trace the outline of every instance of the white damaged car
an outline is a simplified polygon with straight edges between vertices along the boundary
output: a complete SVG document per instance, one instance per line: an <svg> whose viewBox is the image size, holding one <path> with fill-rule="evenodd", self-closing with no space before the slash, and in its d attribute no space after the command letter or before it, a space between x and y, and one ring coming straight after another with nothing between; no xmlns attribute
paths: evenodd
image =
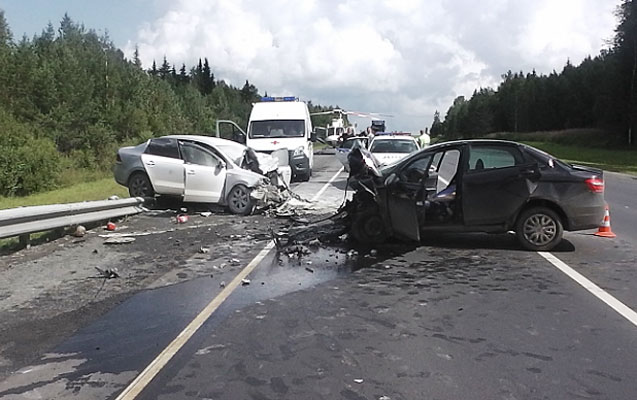
<svg viewBox="0 0 637 400"><path fill-rule="evenodd" d="M137 146L123 147L118 150L114 173L116 182L128 188L132 197L152 197L156 195L163 195L180 197L186 202L214 203L227 206L232 213L244 215L249 214L255 207L257 199L250 195L256 188L262 201L265 187L287 188L291 178L291 171L287 158L287 151L274 152L270 154L259 153L241 144L228 140L215 137L188 135L172 135L151 139Z"/></svg>

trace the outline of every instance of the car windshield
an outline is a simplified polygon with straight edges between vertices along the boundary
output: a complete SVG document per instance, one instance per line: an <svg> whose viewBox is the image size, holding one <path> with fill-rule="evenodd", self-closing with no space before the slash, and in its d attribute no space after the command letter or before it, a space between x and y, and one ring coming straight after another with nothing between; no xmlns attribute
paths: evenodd
<svg viewBox="0 0 637 400"><path fill-rule="evenodd" d="M237 165L241 165L241 161L245 151L246 147L238 144L237 145L228 143L228 144L217 145L216 147L225 155L230 159Z"/></svg>
<svg viewBox="0 0 637 400"><path fill-rule="evenodd" d="M305 124L303 120L263 120L261 121L252 121L250 125L248 134L250 138L274 138L297 137L305 137Z"/></svg>
<svg viewBox="0 0 637 400"><path fill-rule="evenodd" d="M359 147L365 147L364 143L362 138L351 138L346 140L338 147L345 149L352 149L354 146L357 142Z"/></svg>
<svg viewBox="0 0 637 400"><path fill-rule="evenodd" d="M373 153L410 153L419 149L416 144L413 140L403 139L375 139L372 144L370 150Z"/></svg>

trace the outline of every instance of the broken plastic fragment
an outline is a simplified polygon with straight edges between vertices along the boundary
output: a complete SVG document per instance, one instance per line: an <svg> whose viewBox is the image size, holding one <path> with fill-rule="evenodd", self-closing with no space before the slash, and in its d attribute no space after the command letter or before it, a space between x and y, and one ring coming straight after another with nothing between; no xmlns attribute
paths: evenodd
<svg viewBox="0 0 637 400"><path fill-rule="evenodd" d="M242 285L248 285L252 282L249 279L245 278L241 280Z"/></svg>
<svg viewBox="0 0 637 400"><path fill-rule="evenodd" d="M347 257L354 257L358 255L358 252L356 250L352 249L347 252Z"/></svg>
<svg viewBox="0 0 637 400"><path fill-rule="evenodd" d="M199 253L206 254L210 252L210 249L206 247L201 246L199 249Z"/></svg>
<svg viewBox="0 0 637 400"><path fill-rule="evenodd" d="M208 211L204 212L202 212L199 214L203 217L208 217L212 215L212 212Z"/></svg>
<svg viewBox="0 0 637 400"><path fill-rule="evenodd" d="M364 380L359 378L358 379L354 379L354 382L360 384L364 382Z"/></svg>

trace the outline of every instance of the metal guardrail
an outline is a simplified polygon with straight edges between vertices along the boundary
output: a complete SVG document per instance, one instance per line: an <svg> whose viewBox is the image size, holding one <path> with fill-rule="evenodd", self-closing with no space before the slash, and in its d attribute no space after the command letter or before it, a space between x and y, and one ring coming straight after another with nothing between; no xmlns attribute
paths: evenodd
<svg viewBox="0 0 637 400"><path fill-rule="evenodd" d="M113 200L105 200L75 203L52 205L22 207L4 210L0 210L0 238L20 236L20 241L24 243L28 242L30 234L79 224L83 224L135 214L143 211L144 198L132 198Z"/></svg>

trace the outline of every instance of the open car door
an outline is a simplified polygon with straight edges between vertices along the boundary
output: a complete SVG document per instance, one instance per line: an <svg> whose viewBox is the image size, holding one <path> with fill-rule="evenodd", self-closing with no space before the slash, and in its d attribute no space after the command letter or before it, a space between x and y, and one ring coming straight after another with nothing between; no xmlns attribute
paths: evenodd
<svg viewBox="0 0 637 400"><path fill-rule="evenodd" d="M216 120L216 133L218 137L240 143L245 145L247 136L245 131L237 125L234 121L228 120Z"/></svg>

